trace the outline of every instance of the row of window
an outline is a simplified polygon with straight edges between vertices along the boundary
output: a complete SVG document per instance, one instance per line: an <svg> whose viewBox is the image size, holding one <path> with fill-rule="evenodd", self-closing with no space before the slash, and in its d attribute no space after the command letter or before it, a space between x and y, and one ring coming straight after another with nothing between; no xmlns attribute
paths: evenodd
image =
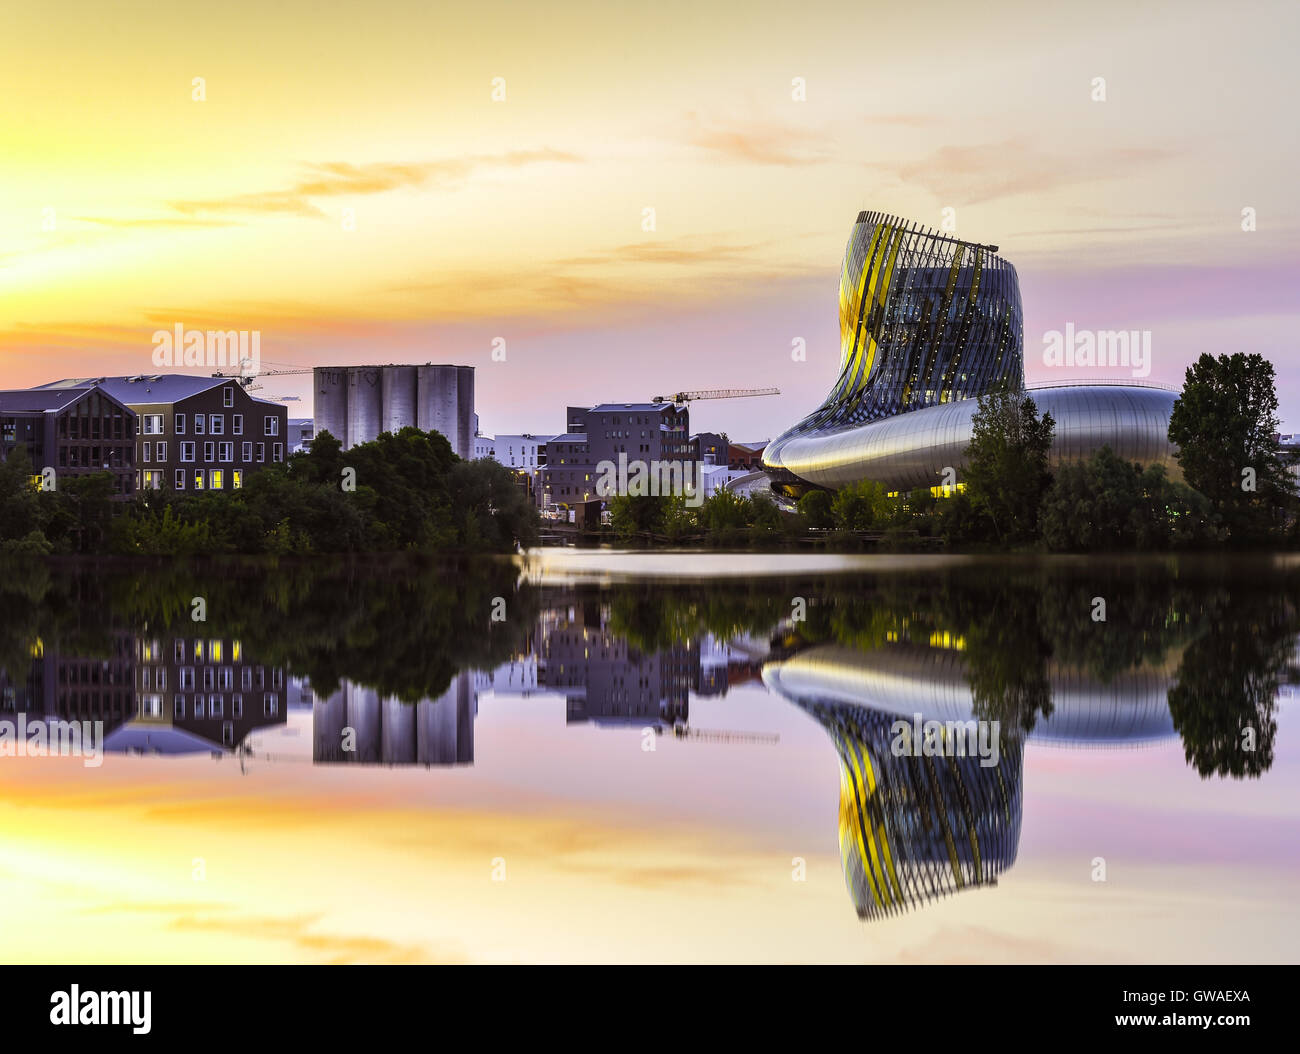
<svg viewBox="0 0 1300 1054"><path fill-rule="evenodd" d="M225 414L204 414L194 413L193 418L193 434L198 435L225 435ZM141 435L165 435L165 415L160 414L141 415ZM279 416L269 415L264 418L264 436L279 436ZM177 412L174 416L174 434L185 435L187 426L187 414ZM231 435L242 435L244 431L244 415L233 413Z"/></svg>
<svg viewBox="0 0 1300 1054"><path fill-rule="evenodd" d="M208 662L222 663L225 652L224 641L220 639L194 639L193 644L193 662L203 662L206 654ZM137 660L143 663L158 663L163 661L161 640L157 638L137 640ZM188 661L190 652L185 639L177 638L173 640L173 661L179 665ZM239 639L232 639L230 660L237 664L243 662L242 643ZM260 688L265 668L258 666L257 673ZM278 685L282 676L282 670L273 672Z"/></svg>
<svg viewBox="0 0 1300 1054"><path fill-rule="evenodd" d="M90 468L124 467L133 463L134 447L126 446L118 447L82 446L60 445L59 450L59 467Z"/></svg>
<svg viewBox="0 0 1300 1054"><path fill-rule="evenodd" d="M204 441L203 446L203 461L234 462L234 445L233 441ZM160 440L156 442L146 441L142 444L142 462L147 463L168 461L168 442ZM246 441L241 444L241 461L252 462L255 447L257 462L265 462L266 443ZM194 462L197 445L195 441L184 441L179 444L180 462ZM284 461L284 443L277 442L272 445L272 461L279 462Z"/></svg>
<svg viewBox="0 0 1300 1054"><path fill-rule="evenodd" d="M227 489L227 471L220 469L195 469L191 476L192 489L196 491ZM165 470L143 470L142 487L145 489L162 489L166 481ZM185 490L187 486L187 469L175 469L174 473L173 486L175 490ZM230 490L242 489L243 473L241 469L232 469L229 473Z"/></svg>
<svg viewBox="0 0 1300 1054"><path fill-rule="evenodd" d="M206 719L221 720L225 715L225 696L221 694L195 694L192 698L192 705L189 709L194 719ZM146 718L161 719L163 715L163 697L158 694L147 694L140 697L140 716ZM263 717L277 717L279 710L278 695L264 692L262 705ZM185 719L187 714L187 696L178 693L173 696L173 719ZM231 697L231 718L240 719L245 715L243 694L237 693Z"/></svg>
<svg viewBox="0 0 1300 1054"><path fill-rule="evenodd" d="M230 666L217 667L207 666L201 668L202 688L206 690L232 690L236 687L234 671ZM168 688L167 666L154 667L142 667L140 674L140 689L146 691ZM244 690L264 689L268 686L263 667L256 667L256 677L252 666L241 669L239 687ZM193 690L198 686L196 682L196 670L193 666L181 668L178 673L179 682L177 687L183 690ZM273 668L270 687L275 690L283 688L283 672Z"/></svg>

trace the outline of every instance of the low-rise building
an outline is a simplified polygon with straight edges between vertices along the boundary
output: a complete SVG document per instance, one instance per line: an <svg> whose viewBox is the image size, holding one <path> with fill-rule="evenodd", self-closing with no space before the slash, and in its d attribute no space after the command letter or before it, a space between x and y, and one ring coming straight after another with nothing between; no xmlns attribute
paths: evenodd
<svg viewBox="0 0 1300 1054"><path fill-rule="evenodd" d="M0 460L6 460L16 447L24 445L36 480L48 469L53 468L56 479L108 471L113 476L115 497L124 499L134 493L137 483L135 470L137 413L102 386L89 382L56 390L26 389L0 391Z"/></svg>
<svg viewBox="0 0 1300 1054"><path fill-rule="evenodd" d="M289 437L286 406L250 396L235 378L173 374L62 380L48 384L37 390L52 391L94 386L133 411L140 420L135 435L135 488L224 491L242 488L246 475L285 460Z"/></svg>
<svg viewBox="0 0 1300 1054"><path fill-rule="evenodd" d="M544 509L571 508L576 503L596 499L601 462L617 465L622 454L628 462L688 462L696 460L695 446L689 435L689 410L687 406L666 403L608 403L589 408L569 407L566 412L567 432L552 439L547 445L547 463L537 490Z"/></svg>

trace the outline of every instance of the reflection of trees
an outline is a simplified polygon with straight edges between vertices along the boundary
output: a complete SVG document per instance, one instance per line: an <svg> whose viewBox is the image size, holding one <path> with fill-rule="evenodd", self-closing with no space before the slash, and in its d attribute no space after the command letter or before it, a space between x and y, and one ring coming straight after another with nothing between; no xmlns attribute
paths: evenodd
<svg viewBox="0 0 1300 1054"><path fill-rule="evenodd" d="M1203 606L1207 632L1188 647L1168 699L1173 722L1183 741L1186 758L1201 776L1257 777L1271 767L1276 729L1276 700L1283 675L1294 648L1297 623L1295 607L1286 592L1266 592L1246 587L1232 595L1223 589L1206 597ZM1246 729L1253 729L1253 749L1246 749Z"/></svg>
<svg viewBox="0 0 1300 1054"><path fill-rule="evenodd" d="M710 633L723 641L748 633L769 633L781 618L791 611L790 587L780 582L728 582L701 584L662 584L640 583L618 585L602 594L610 606L610 630L644 652L654 652Z"/></svg>
<svg viewBox="0 0 1300 1054"><path fill-rule="evenodd" d="M109 625L117 625L146 636L238 639L259 662L310 678L316 691L328 694L345 678L409 702L442 694L458 672L468 668L492 668L520 652L536 621L535 593L516 589L516 572L508 562L486 558L478 560L362 559L329 558L306 561L172 561L144 566L63 565L39 580L28 581L26 592L6 605L16 616L5 620L0 637L0 654L7 669L21 668L38 638L47 649L67 654L107 654ZM206 600L206 622L191 621L191 601L197 596ZM493 602L498 596L505 601L504 621L492 621ZM0 599L10 601L13 578L0 587Z"/></svg>

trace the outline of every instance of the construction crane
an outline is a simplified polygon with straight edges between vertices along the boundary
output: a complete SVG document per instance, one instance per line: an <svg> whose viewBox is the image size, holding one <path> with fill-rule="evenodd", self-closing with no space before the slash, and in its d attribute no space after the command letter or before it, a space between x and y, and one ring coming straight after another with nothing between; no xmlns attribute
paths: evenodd
<svg viewBox="0 0 1300 1054"><path fill-rule="evenodd" d="M229 373L219 371L212 374L213 377L229 377L238 381L241 386L247 390L260 390L261 385L253 383L257 378L267 376L278 376L310 374L314 372L313 367L297 368L262 369L245 371L245 367L252 367L256 365L252 360L245 359L240 362L238 371Z"/></svg>
<svg viewBox="0 0 1300 1054"><path fill-rule="evenodd" d="M709 741L739 744L752 744L756 743L775 744L779 742L779 734L725 730L711 730L695 729L683 724L673 726L673 735L677 738L683 740Z"/></svg>
<svg viewBox="0 0 1300 1054"><path fill-rule="evenodd" d="M762 389L726 389L678 392L670 396L655 396L652 401L657 405L665 402L682 403L701 400L722 399L778 395L781 393L778 388L764 388Z"/></svg>

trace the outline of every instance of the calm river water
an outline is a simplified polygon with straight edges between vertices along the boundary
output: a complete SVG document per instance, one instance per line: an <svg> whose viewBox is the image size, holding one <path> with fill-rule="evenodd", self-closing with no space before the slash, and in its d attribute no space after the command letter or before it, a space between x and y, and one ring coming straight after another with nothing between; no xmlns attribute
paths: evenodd
<svg viewBox="0 0 1300 1054"><path fill-rule="evenodd" d="M1295 699L1300 691L1300 562L1293 558L1075 559L807 556L545 550L512 560L17 565L0 577L0 892L7 910L0 959L12 962L820 961L841 962L1293 962L1300 933L1300 772ZM62 757L39 748L62 733Z"/></svg>

